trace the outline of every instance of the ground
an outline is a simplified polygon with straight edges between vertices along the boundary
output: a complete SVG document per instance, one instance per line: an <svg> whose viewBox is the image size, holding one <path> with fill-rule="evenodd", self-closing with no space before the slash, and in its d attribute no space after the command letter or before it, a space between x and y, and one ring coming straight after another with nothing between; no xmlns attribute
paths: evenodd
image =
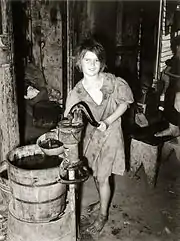
<svg viewBox="0 0 180 241"><path fill-rule="evenodd" d="M143 169L140 170L139 174L139 178L129 178L127 174L123 177L117 176L115 178L115 190L114 195L110 209L109 219L99 237L94 237L86 236L86 233L84 232L81 240L86 241L84 240L114 241L118 240L127 241L176 241L180 240L180 204L179 206L180 198L179 194L180 182L180 178L179 174L180 168L180 163L173 152L170 157L161 165L156 188L152 188L148 186ZM83 201L83 207L96 200L97 197L95 187L91 178L84 184Z"/></svg>

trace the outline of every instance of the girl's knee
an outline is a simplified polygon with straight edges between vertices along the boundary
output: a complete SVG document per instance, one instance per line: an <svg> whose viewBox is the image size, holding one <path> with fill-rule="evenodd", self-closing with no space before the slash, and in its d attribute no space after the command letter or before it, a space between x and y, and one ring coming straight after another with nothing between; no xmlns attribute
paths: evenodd
<svg viewBox="0 0 180 241"><path fill-rule="evenodd" d="M109 177L103 178L105 177L101 178L103 177L97 177L97 179L99 186L103 186L107 184L108 186L109 184Z"/></svg>

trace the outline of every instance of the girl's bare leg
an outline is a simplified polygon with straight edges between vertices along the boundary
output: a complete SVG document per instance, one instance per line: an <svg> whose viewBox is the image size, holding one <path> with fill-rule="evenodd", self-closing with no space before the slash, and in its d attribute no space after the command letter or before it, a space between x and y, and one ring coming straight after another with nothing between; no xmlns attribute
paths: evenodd
<svg viewBox="0 0 180 241"><path fill-rule="evenodd" d="M101 206L100 207L100 214L105 215L103 216L107 216L108 215L109 201L110 203L111 191L109 181L109 177L104 180L106 181L101 182L100 180L99 184L99 188L100 202Z"/></svg>
<svg viewBox="0 0 180 241"><path fill-rule="evenodd" d="M99 181L98 184L99 189L100 203L100 209L99 214L97 218L94 222L87 230L91 235L95 235L99 233L103 228L108 218L108 214L109 204L111 196L111 191L109 181L109 177L102 181L103 182Z"/></svg>

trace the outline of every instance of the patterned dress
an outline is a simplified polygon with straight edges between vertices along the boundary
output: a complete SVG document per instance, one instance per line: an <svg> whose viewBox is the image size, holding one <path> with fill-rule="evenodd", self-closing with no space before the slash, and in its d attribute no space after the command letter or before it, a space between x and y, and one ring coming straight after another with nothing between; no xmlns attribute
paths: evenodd
<svg viewBox="0 0 180 241"><path fill-rule="evenodd" d="M121 125L121 117L120 117L110 125L106 131L102 132L96 128L89 124L88 124L86 129L85 134L83 141L83 152L88 161L89 166L93 171L93 175L99 179L103 180L112 174L116 174L123 175L125 168L125 162L124 143L122 130ZM66 103L66 109L64 115L66 117L70 109L73 105L81 101L83 101L87 103L97 121L104 120L112 114L117 108L120 104L125 102L129 104L133 103L133 95L131 90L129 86L126 81L121 78L108 73L103 73L103 86L100 88L103 94L103 98L101 104L99 105L96 103L85 89L82 83L81 79L74 88L69 94Z"/></svg>

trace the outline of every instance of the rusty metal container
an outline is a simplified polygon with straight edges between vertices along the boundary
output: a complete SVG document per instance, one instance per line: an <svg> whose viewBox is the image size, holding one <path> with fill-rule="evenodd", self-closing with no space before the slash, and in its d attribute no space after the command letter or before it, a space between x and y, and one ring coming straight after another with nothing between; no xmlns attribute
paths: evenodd
<svg viewBox="0 0 180 241"><path fill-rule="evenodd" d="M57 156L51 157L47 157L41 150L37 145L28 145L26 146L20 147L13 150L8 153L7 158L6 164L8 172L9 185L9 189L11 194L10 202L11 210L12 215L18 219L22 221L35 223L42 222L48 222L53 219L57 218L62 214L65 209L66 201L66 185L62 184L58 181L59 177L59 166L62 160L62 159Z"/></svg>

